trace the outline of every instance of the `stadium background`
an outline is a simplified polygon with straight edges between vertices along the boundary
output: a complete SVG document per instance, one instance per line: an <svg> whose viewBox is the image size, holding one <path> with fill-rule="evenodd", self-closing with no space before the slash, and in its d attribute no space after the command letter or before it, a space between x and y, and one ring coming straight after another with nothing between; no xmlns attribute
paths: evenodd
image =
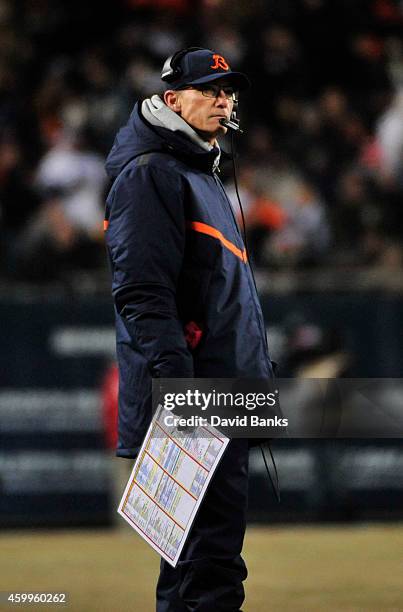
<svg viewBox="0 0 403 612"><path fill-rule="evenodd" d="M115 385L113 319L102 233L103 200L108 187L102 161L136 100L160 89L159 73L164 59L180 47L194 44L219 49L231 64L251 75L252 89L241 98L240 113L244 134L237 139L240 191L273 357L281 364L281 376L400 377L403 365L402 296L403 94L403 4L392 0L232 0L130 0L97 4L58 0L0 1L0 306L2 327L0 388L0 546L6 553L0 562L0 589L70 589L73 610L125 609L150 610L157 559L132 533L116 529L113 506L126 472L112 456L105 414ZM403 591L398 581L402 527L383 522L401 520L403 513L402 451L400 441L289 441L274 444L283 493L282 505L276 503L258 454L251 457L250 527L246 548L251 567L246 610L403 610ZM223 178L236 208L230 165L223 168ZM367 568L358 578L356 567Z"/></svg>

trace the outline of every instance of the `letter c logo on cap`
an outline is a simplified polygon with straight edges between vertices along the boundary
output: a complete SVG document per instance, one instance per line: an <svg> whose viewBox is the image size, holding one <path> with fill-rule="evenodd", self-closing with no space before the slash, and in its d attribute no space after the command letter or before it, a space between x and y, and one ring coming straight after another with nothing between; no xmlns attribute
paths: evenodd
<svg viewBox="0 0 403 612"><path fill-rule="evenodd" d="M225 59L221 55L215 54L213 56L214 64L210 66L212 69L216 69L220 68L224 70L229 70L229 66Z"/></svg>

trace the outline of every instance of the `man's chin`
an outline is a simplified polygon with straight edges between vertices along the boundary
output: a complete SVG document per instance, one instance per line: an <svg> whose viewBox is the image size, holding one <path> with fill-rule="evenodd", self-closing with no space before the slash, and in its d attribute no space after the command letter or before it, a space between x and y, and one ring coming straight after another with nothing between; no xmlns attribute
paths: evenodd
<svg viewBox="0 0 403 612"><path fill-rule="evenodd" d="M210 142L216 139L217 137L225 135L227 133L228 129L220 124L213 130L209 131L195 130L200 135L202 139L208 142Z"/></svg>

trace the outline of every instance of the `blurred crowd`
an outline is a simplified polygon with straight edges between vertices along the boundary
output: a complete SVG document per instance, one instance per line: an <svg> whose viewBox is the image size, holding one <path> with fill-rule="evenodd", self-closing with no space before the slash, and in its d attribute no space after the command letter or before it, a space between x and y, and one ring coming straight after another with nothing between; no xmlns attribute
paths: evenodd
<svg viewBox="0 0 403 612"><path fill-rule="evenodd" d="M219 50L234 67L249 74L253 87L241 97L239 113L244 134L236 138L239 191L244 210L249 248L257 267L279 270L331 267L345 271L358 266L379 266L398 271L403 267L402 245L403 223L403 6L402 0L196 0L124 0L94 4L65 0L0 0L0 275L5 279L39 283L64 280L79 272L92 273L106 269L102 227L104 199L109 187L103 165L118 128L124 123L136 101L161 90L160 72L165 57L190 44ZM221 171L234 207L238 209L230 162ZM222 144L230 151L230 141Z"/></svg>

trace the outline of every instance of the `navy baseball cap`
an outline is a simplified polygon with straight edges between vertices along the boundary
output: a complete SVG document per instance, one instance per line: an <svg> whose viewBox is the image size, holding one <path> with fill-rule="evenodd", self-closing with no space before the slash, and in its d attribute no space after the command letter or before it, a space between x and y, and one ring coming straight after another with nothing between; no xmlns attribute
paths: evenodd
<svg viewBox="0 0 403 612"><path fill-rule="evenodd" d="M208 49L194 48L180 50L174 55L168 58L165 63L161 75L161 79L167 83L167 89L177 90L189 85L199 85L213 81L225 77L232 86L237 90L244 90L250 87L250 82L247 76L240 72L236 72L232 71L228 63L223 56L214 51Z"/></svg>

